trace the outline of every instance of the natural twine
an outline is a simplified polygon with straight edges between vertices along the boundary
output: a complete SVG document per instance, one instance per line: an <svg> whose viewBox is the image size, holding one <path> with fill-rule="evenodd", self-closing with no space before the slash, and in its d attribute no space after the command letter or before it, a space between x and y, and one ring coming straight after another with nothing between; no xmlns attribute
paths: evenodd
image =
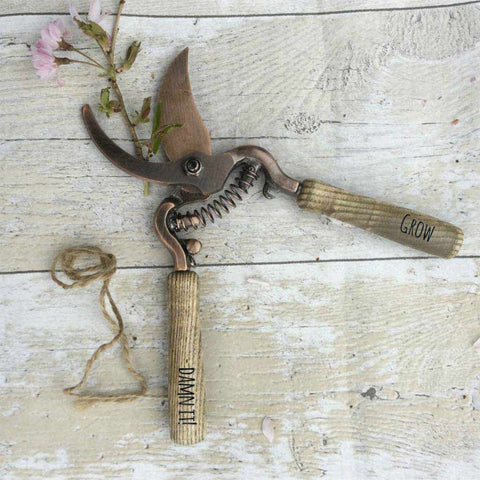
<svg viewBox="0 0 480 480"><path fill-rule="evenodd" d="M130 357L130 348L124 330L124 322L109 290L110 281L117 269L115 256L104 252L98 247L87 246L69 248L60 253L53 261L50 273L53 280L64 289L71 289L85 286L96 280L103 280L103 285L100 291L99 301L101 306L103 315L109 322L116 332L115 336L108 342L103 344L96 349L87 362L82 379L76 385L63 389L66 394L82 398L83 400L96 401L129 401L145 395L147 388L147 383L145 377L136 371L132 364ZM120 342L126 367L133 377L139 381L141 387L138 392L128 393L83 394L78 391L86 382L93 366L100 354L114 346L118 342ZM91 257L96 264L82 268L75 267L76 261L82 257ZM73 282L70 284L65 283L57 278L56 270L60 262L61 271ZM111 308L115 316L115 320L107 311L106 299L107 297Z"/></svg>

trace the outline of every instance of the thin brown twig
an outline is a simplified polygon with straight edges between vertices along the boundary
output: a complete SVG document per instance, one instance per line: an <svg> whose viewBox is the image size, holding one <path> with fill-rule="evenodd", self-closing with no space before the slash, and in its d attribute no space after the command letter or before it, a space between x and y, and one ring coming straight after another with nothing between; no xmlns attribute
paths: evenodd
<svg viewBox="0 0 480 480"><path fill-rule="evenodd" d="M142 152L142 147L139 140L136 132L135 127L128 114L124 99L119 86L116 79L116 67L113 58L113 50L110 48L111 53L107 52L104 48L101 43L97 41L97 42L107 61L109 65L111 70L110 79L112 87L119 102L120 106L121 112L125 120L135 146L135 152L140 161L144 159Z"/></svg>
<svg viewBox="0 0 480 480"><path fill-rule="evenodd" d="M147 158L143 155L142 148L137 135L135 125L131 120L126 109L121 92L115 80L112 80L112 86L120 103L123 115L126 121L135 145L137 157L145 161L148 161L148 156ZM112 38L109 51L110 60L110 64L115 72L116 68L114 57L115 55L115 47L119 29L119 24L121 15L126 2L126 0L120 0L119 3L112 34ZM149 196L149 184L146 180L144 183L144 194Z"/></svg>
<svg viewBox="0 0 480 480"><path fill-rule="evenodd" d="M105 67L104 67L97 61L90 56L78 49L74 47L71 50L79 54L90 61L94 63L100 68L104 69L105 71Z"/></svg>
<svg viewBox="0 0 480 480"><path fill-rule="evenodd" d="M122 12L126 2L126 0L120 0L119 3L117 12L113 29L112 34L112 38L109 52L112 58L112 63L114 60L114 53L116 41L118 35L119 27L119 23Z"/></svg>
<svg viewBox="0 0 480 480"><path fill-rule="evenodd" d="M111 83L114 91L120 104L122 114L126 122L131 134L132 138L134 142L136 154L138 158L143 160L142 147L137 134L134 126L128 114L123 97L123 96L116 80L112 80Z"/></svg>
<svg viewBox="0 0 480 480"><path fill-rule="evenodd" d="M57 66L70 64L75 63L82 64L90 66L101 69L106 72L106 68L105 68L99 64L80 60L76 59L72 59L68 57L54 57L55 59L55 63Z"/></svg>
<svg viewBox="0 0 480 480"><path fill-rule="evenodd" d="M120 104L120 109L131 135L135 148L136 155L139 160L148 161L143 154L141 143L136 132L136 128L129 115L119 86L117 82L116 74L115 55L115 47L119 29L119 24L121 15L126 2L126 0L120 0L119 3L111 38L110 46L107 51L97 40L97 42L105 57L111 69L110 77L112 88ZM144 194L149 195L149 183L145 181L144 184Z"/></svg>

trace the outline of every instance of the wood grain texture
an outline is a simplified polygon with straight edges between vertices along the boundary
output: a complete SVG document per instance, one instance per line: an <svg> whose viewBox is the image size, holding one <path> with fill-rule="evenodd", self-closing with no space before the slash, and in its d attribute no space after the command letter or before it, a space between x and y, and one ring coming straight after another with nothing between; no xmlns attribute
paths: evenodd
<svg viewBox="0 0 480 480"><path fill-rule="evenodd" d="M199 314L198 276L194 271L172 272L168 278L170 319L171 317L169 349L168 385L170 436L174 442L183 445L193 445L203 440L205 436L206 423L205 418L205 396L203 355Z"/></svg>
<svg viewBox="0 0 480 480"><path fill-rule="evenodd" d="M0 388L1 474L7 478L58 478L65 480L115 478L192 478L339 479L353 478L446 480L478 477L480 470L479 447L480 357L471 346L479 336L479 260L455 258L448 262L438 259L292 265L210 267L199 269L208 420L207 439L194 447L172 446L168 431L167 370L169 318L166 288L169 269L145 269L119 270L111 290L125 319L127 336L133 344L133 360L148 381L150 395L134 403L83 407L62 393L62 387L74 383L95 346L111 334L99 317L99 306L90 300L96 293L95 285L75 292L59 292L45 273L0 276L1 329L4 340L0 354L2 381ZM120 355L104 356L91 378L93 388L132 388L136 383L122 369ZM271 445L260 432L263 416L272 417L276 431L276 441Z"/></svg>
<svg viewBox="0 0 480 480"><path fill-rule="evenodd" d="M177 53L190 46L190 78L197 105L211 135L214 153L249 142L271 150L288 174L299 179L312 177L357 193L413 208L458 225L466 232L461 256L448 261L420 258L414 252L333 220L318 220L318 213L299 211L293 200L281 195L269 203L261 195L261 182L235 213L196 235L205 246L198 256L209 434L195 447L174 445L169 437L167 385L169 316L166 283L172 261L153 234L152 215L167 189L155 190L145 199L141 183L116 170L93 148L81 123L80 108L83 103L97 104L103 80L72 65L60 72L66 83L62 90L39 82L33 74L28 49L51 16L31 13L65 12L64 1L2 1L0 6L0 196L3 206L0 216L0 475L8 480L46 478L60 480L226 478L361 480L458 480L479 478L480 357L473 345L479 337L480 157L480 13L478 5L401 11L412 6L446 5L444 1L309 0L282 2L239 0L157 2L150 0L129 1L121 27L119 53L134 40L142 40L142 51L133 69L120 79L130 110L139 109L144 96L155 95L161 76ZM77 292L59 293L47 275L51 259L64 247L89 243L106 248L117 256L120 268L112 290L126 321L135 363L148 380L148 395L133 403L82 405L63 395L62 388L77 382L87 357L111 333L101 321L95 287ZM122 368L118 351L101 358L88 387L95 391L130 391L135 383ZM120 118L101 123L124 148L132 147ZM260 430L265 415L273 419L276 440L270 445ZM79 40L86 53L95 53L88 41ZM89 2L78 0L81 11Z"/></svg>
<svg viewBox="0 0 480 480"><path fill-rule="evenodd" d="M153 0L128 0L124 11L126 15L191 16L212 16L294 14L309 14L374 10L437 7L466 3L464 1L454 0L323 0L288 0L274 3L270 0L238 0L234 1L202 0L172 0L168 2L160 2ZM0 9L0 15L25 14L49 12L62 13L66 11L65 2L61 0L51 0L47 2L40 0L31 0L27 3L16 0L3 0ZM82 13L88 11L89 0L75 0L75 4ZM111 12L116 11L117 1L113 0L105 0L101 3Z"/></svg>
<svg viewBox="0 0 480 480"><path fill-rule="evenodd" d="M368 197L357 195L315 180L305 180L301 185L301 189L297 197L297 202L300 208L307 209L344 222L409 247L440 257L449 259L457 255L463 242L463 232L457 227L451 224L415 211L376 200Z"/></svg>
<svg viewBox="0 0 480 480"><path fill-rule="evenodd" d="M455 9L314 18L210 19L195 24L190 19L124 19L119 48L135 38L145 38L137 66L124 77L125 95L133 109L140 106L142 96L154 93L165 67L186 44L190 45L190 74L197 105L213 139L215 153L246 143L257 143L275 154L287 174L299 179L309 176L357 193L413 208L458 225L466 233L461 255L477 255L480 249L480 226L476 212L480 199L478 187L480 143L480 81L476 81L480 52L475 43L480 33L480 13L474 5ZM86 102L96 105L101 83L94 73L85 77L85 70L64 68L65 88L39 83L33 74L25 41L33 42L46 19L42 16L0 20L8 44L1 50L0 91L3 95L0 150L3 188L1 194L6 207L0 220L3 231L0 253L2 271L43 269L60 247L75 243L103 244L114 251L121 266L168 265L172 262L154 236L150 218L167 189L158 190L144 199L141 184L109 165L89 142L80 117L80 105ZM205 247L198 258L199 263L311 261L321 259L411 256L411 251L332 221L312 229L314 214L298 214L293 201L279 194L273 202L264 200L258 189L231 216L198 234ZM129 138L119 117L101 123L116 138ZM27 259L34 238L37 255ZM255 226L255 239L243 233ZM264 72L276 72L270 80ZM119 142L126 148L132 147L128 142Z"/></svg>

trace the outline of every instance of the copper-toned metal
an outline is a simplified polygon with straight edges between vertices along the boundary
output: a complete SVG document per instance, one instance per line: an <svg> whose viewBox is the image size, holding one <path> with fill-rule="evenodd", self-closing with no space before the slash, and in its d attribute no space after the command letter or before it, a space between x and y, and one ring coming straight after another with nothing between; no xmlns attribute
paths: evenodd
<svg viewBox="0 0 480 480"><path fill-rule="evenodd" d="M174 185L193 188L203 194L211 194L221 190L228 176L235 165L235 159L230 155L225 153L213 156L206 155L201 152L194 153L186 157L168 163L164 162L148 162L139 160L123 150L110 139L98 124L89 105L84 105L82 109L83 119L92 139L100 151L117 167L135 177L162 185ZM189 174L187 166L193 161L200 162L201 168L194 174Z"/></svg>
<svg viewBox="0 0 480 480"><path fill-rule="evenodd" d="M158 94L158 98L162 103L162 115L161 120L163 124L184 124L180 127L167 134L162 142L163 148L169 160L174 161L187 156L193 152L200 152L206 155L211 155L211 142L209 133L204 124L196 107L190 85L188 69L188 48L185 48L172 62L165 75Z"/></svg>
<svg viewBox="0 0 480 480"><path fill-rule="evenodd" d="M89 105L84 105L82 111L83 120L93 140L101 152L116 166L133 176L157 184L178 186L175 195L161 203L155 214L155 229L160 239L172 254L176 270L187 270L193 263L192 255L198 252L202 245L197 241L184 241L177 238L175 233L204 226L209 221L214 222L216 217L220 218L238 203L249 190L257 178L260 168L265 173L266 185L274 184L288 193L295 194L299 191L300 183L284 174L274 157L265 149L250 145L239 147L221 154L212 155L210 137L195 105L188 76L188 49L184 49L176 58L169 67L159 91L158 99L162 101L163 108L161 122L165 124L182 123L183 127L174 130L166 135L162 143L170 162L166 163L145 162L129 154L113 142L100 127ZM243 166L242 172L229 187L214 201L190 212L181 214L176 211L185 204L206 201L209 196L222 190L233 169L239 165Z"/></svg>
<svg viewBox="0 0 480 480"><path fill-rule="evenodd" d="M84 105L82 109L83 119L92 139L99 149L111 162L124 171L140 179L163 185L174 185L192 188L203 194L212 194L221 190L233 168L248 158L259 162L270 181L287 192L295 194L299 190L300 183L284 174L274 157L266 150L260 147L250 145L239 147L224 153L215 155L206 155L201 152L192 153L186 157L168 163L150 162L141 161L126 152L112 141L100 127L89 105Z"/></svg>
<svg viewBox="0 0 480 480"><path fill-rule="evenodd" d="M199 240L195 239L190 239L186 241L186 249L190 255L194 255L198 254L201 250L202 246L202 244Z"/></svg>
<svg viewBox="0 0 480 480"><path fill-rule="evenodd" d="M154 225L157 235L161 241L171 253L174 261L174 269L177 271L185 271L189 269L189 264L186 253L180 242L174 234L173 235L167 225L168 215L177 205L175 200L167 199L159 205L154 216Z"/></svg>
<svg viewBox="0 0 480 480"><path fill-rule="evenodd" d="M172 195L160 204L154 216L155 230L160 240L172 254L175 272L169 277L172 326L169 378L169 390L172 438L182 444L191 444L201 440L204 434L203 412L204 394L200 330L198 320L198 295L196 275L192 273L181 274L195 264L193 258L202 248L201 242L195 239L179 239L177 233L199 228L229 212L249 191L261 170L265 175L264 195L269 197L268 188L273 185L292 195L298 195L297 202L300 207L326 214L407 245L448 258L457 255L464 234L456 227L428 216L349 193L321 182L306 180L303 185L283 172L272 154L263 148L252 145L241 146L221 154L212 155L210 137L195 106L188 76L188 49L184 49L169 66L157 98L164 104L161 121L164 125L182 123L183 127L171 131L162 142L170 162L160 163L144 162L127 153L112 141L99 126L89 106L83 106L83 118L92 138L99 149L110 161L127 173L150 182L177 187ZM229 176L236 167L242 167L242 173L217 198L195 210L180 214L179 209L192 202L206 202L211 195L222 190ZM434 230L439 241L419 246L418 242L429 242ZM189 399L187 403L176 398L180 388ZM421 234L428 226L427 221L432 224L428 238ZM188 393L183 387L180 378L185 378L188 384ZM403 225L408 217L409 227Z"/></svg>
<svg viewBox="0 0 480 480"><path fill-rule="evenodd" d="M235 165L236 164L246 158L256 159L264 169L268 179L275 185L286 192L295 195L297 194L300 188L300 182L286 175L281 169L273 155L269 153L266 149L252 145L245 145L226 152L231 155Z"/></svg>
<svg viewBox="0 0 480 480"><path fill-rule="evenodd" d="M235 183L231 183L228 189L225 189L219 197L198 209L174 216L172 220L174 231L187 231L191 229L197 230L200 227L204 227L208 222L215 223L215 218L222 218L224 214L230 213L230 209L236 207L238 202L243 200L242 194L246 195L258 177L258 167L250 165L245 165L242 170L241 174L235 178Z"/></svg>

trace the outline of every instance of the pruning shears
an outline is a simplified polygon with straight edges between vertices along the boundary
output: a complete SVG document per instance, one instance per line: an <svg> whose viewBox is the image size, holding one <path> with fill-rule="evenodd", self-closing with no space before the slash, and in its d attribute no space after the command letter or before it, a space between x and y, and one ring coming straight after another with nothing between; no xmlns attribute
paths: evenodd
<svg viewBox="0 0 480 480"><path fill-rule="evenodd" d="M185 239L182 233L199 228L229 212L249 190L260 175L264 176L264 197L271 198L271 189L280 190L295 198L300 208L312 211L335 218L399 243L439 257L451 258L458 254L463 240L463 232L454 225L421 213L351 193L319 181L310 179L301 182L285 174L272 154L259 146L249 145L238 147L222 153L212 153L210 136L195 105L188 76L188 47L174 59L166 73L158 93L158 100L163 103L162 120L167 124L184 124L164 137L162 145L169 162L147 162L139 160L116 145L99 126L89 106L85 105L82 111L83 119L92 139L100 151L115 165L129 174L152 183L174 186L172 193L159 205L154 216L154 227L158 236L173 256L174 272L168 276L169 304L171 317L168 378L170 432L173 442L189 446L200 441L205 437L205 390L202 347L198 307L198 275L190 269L195 265L193 258L201 249L201 243L194 239ZM200 205L192 211L183 212L182 207L195 203Z"/></svg>

